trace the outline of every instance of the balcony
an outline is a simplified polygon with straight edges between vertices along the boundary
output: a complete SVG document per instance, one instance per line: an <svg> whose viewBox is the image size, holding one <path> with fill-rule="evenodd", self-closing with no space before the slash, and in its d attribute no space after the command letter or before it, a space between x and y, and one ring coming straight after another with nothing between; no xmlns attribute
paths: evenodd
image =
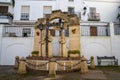
<svg viewBox="0 0 120 80"><path fill-rule="evenodd" d="M88 21L100 21L100 14L98 13L89 13L88 16Z"/></svg>
<svg viewBox="0 0 120 80"><path fill-rule="evenodd" d="M21 26L23 27L19 26L15 26L7 25L9 26L5 26L3 29L3 34L2 32L4 38L5 37L33 37L34 36L34 32L32 31L34 31L34 27L30 25L26 27L27 26Z"/></svg>
<svg viewBox="0 0 120 80"><path fill-rule="evenodd" d="M10 24L12 21L13 17L10 13L6 13L4 14L0 14L0 23L5 24Z"/></svg>
<svg viewBox="0 0 120 80"><path fill-rule="evenodd" d="M10 5L11 1L12 0L0 0L0 3L9 3Z"/></svg>

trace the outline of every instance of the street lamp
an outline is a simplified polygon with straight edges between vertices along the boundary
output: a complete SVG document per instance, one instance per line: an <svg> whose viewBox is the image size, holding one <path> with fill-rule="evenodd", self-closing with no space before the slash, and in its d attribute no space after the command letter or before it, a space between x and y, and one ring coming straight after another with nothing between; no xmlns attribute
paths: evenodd
<svg viewBox="0 0 120 80"><path fill-rule="evenodd" d="M44 24L40 23L39 28L41 32L41 58L42 56L42 35L43 25Z"/></svg>
<svg viewBox="0 0 120 80"><path fill-rule="evenodd" d="M46 38L45 36L46 44L46 55L48 58L48 34L49 26L50 26L48 18L46 20Z"/></svg>
<svg viewBox="0 0 120 80"><path fill-rule="evenodd" d="M60 32L61 40L62 38L63 25L62 19L59 19ZM63 44L61 42L61 56L63 56Z"/></svg>
<svg viewBox="0 0 120 80"><path fill-rule="evenodd" d="M60 29L60 36L62 34L63 28L63 24L62 19L59 19L59 23Z"/></svg>

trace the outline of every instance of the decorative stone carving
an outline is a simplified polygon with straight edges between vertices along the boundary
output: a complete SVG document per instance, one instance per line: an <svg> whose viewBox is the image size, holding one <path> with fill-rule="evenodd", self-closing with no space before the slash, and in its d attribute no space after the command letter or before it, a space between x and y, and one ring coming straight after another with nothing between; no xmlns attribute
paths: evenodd
<svg viewBox="0 0 120 80"><path fill-rule="evenodd" d="M60 56L64 57L68 57L66 45L66 39L63 31L60 38L59 37L60 49Z"/></svg>
<svg viewBox="0 0 120 80"><path fill-rule="evenodd" d="M50 33L50 30L48 33L48 57L52 57L52 37Z"/></svg>

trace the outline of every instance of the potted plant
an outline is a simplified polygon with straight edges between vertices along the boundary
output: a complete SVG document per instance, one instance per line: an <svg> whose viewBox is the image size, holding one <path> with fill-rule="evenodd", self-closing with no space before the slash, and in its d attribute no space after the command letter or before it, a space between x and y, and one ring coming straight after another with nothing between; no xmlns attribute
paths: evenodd
<svg viewBox="0 0 120 80"><path fill-rule="evenodd" d="M68 52L68 56L71 57L80 57L80 51L78 50L69 50Z"/></svg>
<svg viewBox="0 0 120 80"><path fill-rule="evenodd" d="M31 52L32 56L38 56L39 55L39 51L33 51Z"/></svg>

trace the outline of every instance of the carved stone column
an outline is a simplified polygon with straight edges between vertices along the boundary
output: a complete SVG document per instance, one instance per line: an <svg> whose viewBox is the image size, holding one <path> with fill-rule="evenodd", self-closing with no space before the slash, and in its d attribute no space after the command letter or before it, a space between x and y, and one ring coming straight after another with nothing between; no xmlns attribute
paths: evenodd
<svg viewBox="0 0 120 80"><path fill-rule="evenodd" d="M46 57L45 50L45 30L41 31L43 32L42 35L42 56L45 57Z"/></svg>
<svg viewBox="0 0 120 80"><path fill-rule="evenodd" d="M60 56L64 57L68 57L66 45L66 39L63 31L62 34L59 40L60 46Z"/></svg>
<svg viewBox="0 0 120 80"><path fill-rule="evenodd" d="M42 39L40 39L40 43L39 54L40 52L39 56L44 57L46 56L45 51L45 34L44 36L45 31L44 30L40 33L42 34L40 35Z"/></svg>
<svg viewBox="0 0 120 80"><path fill-rule="evenodd" d="M52 37L50 33L50 30L48 33L48 57L52 57Z"/></svg>

